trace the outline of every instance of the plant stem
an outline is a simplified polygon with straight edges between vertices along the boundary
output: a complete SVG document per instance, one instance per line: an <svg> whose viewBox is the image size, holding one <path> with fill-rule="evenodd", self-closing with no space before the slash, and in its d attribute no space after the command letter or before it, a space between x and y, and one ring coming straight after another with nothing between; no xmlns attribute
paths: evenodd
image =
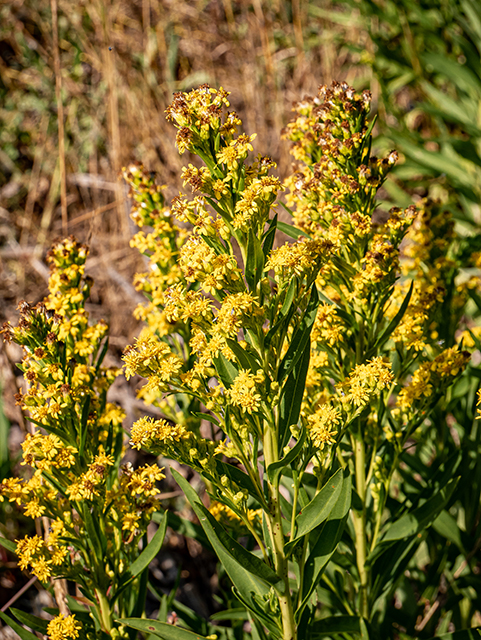
<svg viewBox="0 0 481 640"><path fill-rule="evenodd" d="M280 505L279 486L273 484L267 477L267 483L269 499L269 511L266 515L274 553L275 570L282 582L282 587L277 588L278 598L281 614L283 631L282 640L297 640L297 629L295 621L289 584L288 571L288 562L285 554L284 543L284 536L282 526L282 517ZM264 438L264 450L265 468L279 459L277 435L276 430L266 423Z"/></svg>
<svg viewBox="0 0 481 640"><path fill-rule="evenodd" d="M100 618L103 630L110 635L113 627L112 614L110 606L109 601L105 594L98 589L96 589L96 594L99 602L100 610Z"/></svg>
<svg viewBox="0 0 481 640"><path fill-rule="evenodd" d="M366 520L365 505L366 491L365 468L365 449L360 430L356 435L352 437L352 444L355 456L354 458L356 485L357 492L362 503L362 511L352 510L353 523L356 537L356 558L360 581L360 612L363 617L369 619L368 596L368 583L369 579L368 572L366 568L367 548L366 533Z"/></svg>

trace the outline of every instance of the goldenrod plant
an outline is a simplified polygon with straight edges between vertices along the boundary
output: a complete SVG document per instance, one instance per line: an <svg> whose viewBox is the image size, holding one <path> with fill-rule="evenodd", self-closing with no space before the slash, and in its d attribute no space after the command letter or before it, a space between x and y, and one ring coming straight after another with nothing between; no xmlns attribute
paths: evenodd
<svg viewBox="0 0 481 640"><path fill-rule="evenodd" d="M16 611L17 619L57 640L91 634L155 636L167 640L271 640L443 638L470 639L481 618L476 592L475 553L479 545L480 464L476 409L478 381L467 349L480 348L480 331L470 317L468 301L479 297L480 271L461 269L460 264L479 265L479 254L455 234L452 220L438 204L427 199L405 209L377 210L377 195L398 157L394 151L381 160L371 155L370 92L358 94L345 83L334 83L294 106L294 117L282 135L292 143L293 171L284 183L274 174L275 162L264 156L252 157L255 135L243 133L238 115L229 109L228 92L206 86L176 95L166 114L177 129L177 149L191 157L181 176L194 195L179 194L168 207L155 177L136 164L124 169L134 203L132 218L141 228L131 243L145 255L148 269L134 278L147 300L134 312L146 325L124 354L125 376L146 379L138 395L162 417L141 416L130 428L130 446L156 454L170 468L202 528L173 517L168 522L214 549L234 596L208 623L164 595L157 620L147 620L144 607L148 563L161 546L167 519L157 500L156 481L163 477L162 467L122 468L122 414L106 402L106 392L116 373L102 368L106 325L89 325L84 306L90 283L82 276L86 249L69 239L54 246L50 298L35 307L23 303L20 326L5 328L5 336L22 344L27 352L22 366L30 389L18 397L37 429L24 443L25 462L33 467L32 479L3 481L2 494L24 506L29 516L50 518L47 537L17 541L21 563L42 578L65 577L78 585L80 596L67 598L72 612L45 624ZM211 502L208 507L178 469L178 462L202 476ZM162 524L152 542L140 551L150 516ZM167 605L182 614L167 619ZM77 612L79 600L91 609ZM18 624L24 640L34 640ZM473 505L462 502L468 492Z"/></svg>
<svg viewBox="0 0 481 640"><path fill-rule="evenodd" d="M384 213L377 211L376 195L397 159L395 151L381 160L371 155L373 121L369 122L370 92L359 95L346 84L335 83L297 104L283 136L292 142L293 173L283 184L273 173L275 162L260 155L252 159L254 135L243 134L239 117L229 109L228 92L206 86L176 95L166 114L177 129L177 150L199 159L183 168L182 177L194 196L178 195L169 209L153 177L136 164L123 171L135 202L133 219L152 231L141 230L132 243L149 257L150 271L135 278L149 301L136 312L148 322L135 344L125 349L125 376L140 375L147 380L139 394L165 411L162 420L142 416L131 428L131 445L190 467L201 475L212 500L210 511L182 475L172 470L230 579L256 639L355 638L412 637L393 613L403 579L416 569L432 523L441 531L458 522L452 513L463 455L432 445L438 418L445 422L451 385L461 379L471 357L462 344L475 344L477 330L467 325L464 313L468 292L480 289L479 275L463 280L455 254L459 247L450 219L431 201ZM193 639L192 632L157 621L124 618L123 624L166 639ZM477 607L455 627L470 628ZM229 628L218 626L217 637L232 638ZM278 198L285 191L283 210Z"/></svg>
<svg viewBox="0 0 481 640"><path fill-rule="evenodd" d="M125 615L141 615L144 610L148 565L161 546L166 526L165 520L148 545L146 530L152 514L159 507L157 482L165 476L157 465L133 468L131 464L120 465L125 451L122 423L125 417L123 409L107 400L108 390L122 370L102 365L107 349L108 328L106 322L91 323L85 305L93 280L84 274L88 248L72 238L55 243L48 256L51 269L48 298L34 306L22 301L18 326L4 325L4 339L21 345L25 354L20 366L27 388L17 395L17 402L25 410L32 429L22 444L25 475L5 479L0 485L0 499L17 503L27 517L40 519L36 535L17 540L16 545L0 537L0 543L18 554L20 568L27 569L44 584L63 577L77 586L73 594L56 592L60 613L49 622L14 609L14 615L31 629L46 635L52 640L83 639L129 636L115 620ZM1 617L25 640L37 637L2 612Z"/></svg>

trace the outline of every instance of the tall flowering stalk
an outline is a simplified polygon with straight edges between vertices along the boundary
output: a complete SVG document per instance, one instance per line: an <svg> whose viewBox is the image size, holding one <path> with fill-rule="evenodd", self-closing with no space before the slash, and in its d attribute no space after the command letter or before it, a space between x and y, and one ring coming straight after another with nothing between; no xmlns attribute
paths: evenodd
<svg viewBox="0 0 481 640"><path fill-rule="evenodd" d="M137 468L121 464L124 448L122 423L125 415L121 408L107 401L108 390L121 370L102 365L107 349L108 328L105 322L90 323L85 305L93 281L84 272L88 249L70 238L54 245L48 256L51 269L48 298L35 306L20 302L20 321L17 327L6 324L3 329L5 339L21 345L25 354L20 366L28 390L17 395L17 402L27 413L32 429L22 444L25 476L5 479L0 486L0 498L17 503L29 518L41 518L44 525L44 535L26 536L10 547L18 554L20 568L29 570L42 582L64 578L76 584L78 589L75 598L64 593L59 604L62 613L43 628L43 621L34 623L34 628L48 634L52 640L128 635L115 620L124 615L141 615L144 605L148 563L160 546L165 527L161 527L153 542L147 548L146 529L152 514L159 507L157 482L165 476L157 465ZM74 607L75 615L66 615L63 611L67 605ZM142 555L138 545L145 547Z"/></svg>
<svg viewBox="0 0 481 640"><path fill-rule="evenodd" d="M166 114L177 128L177 148L198 156L202 165L183 167L182 178L195 194L190 199L180 193L169 209L153 179L137 165L124 172L136 204L133 218L154 231L137 235L133 243L149 257L151 272L136 277L138 288L146 292L150 301L136 313L147 321L146 329L124 353L126 377L138 374L148 380L139 393L165 410L165 419L140 418L131 429L131 445L180 462L202 474L213 501L210 512L179 473L174 473L234 585L234 593L249 613L257 636L291 640L321 633L327 612L346 614L349 619L339 632L385 633L386 606L421 536L448 503L455 485L442 486L436 500L419 491L407 501L393 499L392 487L401 464L406 464L409 449L421 445L431 412L465 368L470 355L455 344L455 333L469 287L479 288L479 279L453 292L458 263L448 257L454 241L450 234L427 237L426 218L435 215L432 203L376 215L376 194L398 157L394 151L382 160L371 156L370 93L359 95L346 85L336 83L294 106L295 117L283 134L293 142L294 170L284 185L272 173L275 163L265 156L250 160L254 136L239 132L240 120L229 108L228 93L205 86L175 97ZM276 199L284 188L293 226L280 220ZM454 323L440 340L443 313L456 311ZM247 548L239 544L235 520L253 537ZM157 623L147 628L163 638L171 638L167 626ZM199 421L210 422L212 437L200 436ZM130 619L125 623L145 631L147 623ZM399 560L388 573L380 571L393 557ZM337 566L349 569L340 585ZM317 600L324 597L324 609L320 614Z"/></svg>

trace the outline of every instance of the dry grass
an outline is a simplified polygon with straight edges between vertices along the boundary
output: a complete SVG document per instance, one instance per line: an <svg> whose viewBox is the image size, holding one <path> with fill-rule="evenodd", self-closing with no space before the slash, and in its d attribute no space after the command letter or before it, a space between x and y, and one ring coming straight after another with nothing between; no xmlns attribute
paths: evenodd
<svg viewBox="0 0 481 640"><path fill-rule="evenodd" d="M180 191L179 170L187 158L180 158L174 146L175 130L165 121L164 112L175 90L188 90L204 82L231 90L231 105L240 115L248 132L257 132L256 151L273 156L283 177L289 168L287 147L280 143L280 131L289 119L292 102L317 91L318 85L336 79L355 80L348 53L340 50L334 33L306 0L242 0L136 0L132 1L107 0L14 0L0 7L0 159L0 276L1 320L15 320L15 307L20 298L34 302L45 296L48 273L42 259L53 238L72 233L92 246L88 269L96 282L90 304L92 315L105 317L110 323L114 358L138 330L131 313L140 297L130 284L134 273L141 265L139 256L128 246L133 230L124 185L116 178L122 165L140 159L148 169L158 172L171 197ZM7 390L6 407L12 420L16 416L9 397L12 385Z"/></svg>

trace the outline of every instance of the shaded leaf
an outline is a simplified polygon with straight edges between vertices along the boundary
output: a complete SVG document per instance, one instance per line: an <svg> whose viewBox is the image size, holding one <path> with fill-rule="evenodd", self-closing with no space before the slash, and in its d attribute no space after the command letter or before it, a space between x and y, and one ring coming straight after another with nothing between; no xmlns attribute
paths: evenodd
<svg viewBox="0 0 481 640"><path fill-rule="evenodd" d="M4 613L5 612L0 611L0 618L23 640L38 640L37 636L33 633L27 630Z"/></svg>
<svg viewBox="0 0 481 640"><path fill-rule="evenodd" d="M160 638L163 640L205 640L205 637L191 631L169 624L156 620L152 620L140 618L125 618L117 620L122 624L142 632L147 635L150 634Z"/></svg>
<svg viewBox="0 0 481 640"><path fill-rule="evenodd" d="M296 518L296 540L304 536L318 526L327 519L337 502L341 493L344 480L342 469L339 469L324 485L317 495L312 499Z"/></svg>

